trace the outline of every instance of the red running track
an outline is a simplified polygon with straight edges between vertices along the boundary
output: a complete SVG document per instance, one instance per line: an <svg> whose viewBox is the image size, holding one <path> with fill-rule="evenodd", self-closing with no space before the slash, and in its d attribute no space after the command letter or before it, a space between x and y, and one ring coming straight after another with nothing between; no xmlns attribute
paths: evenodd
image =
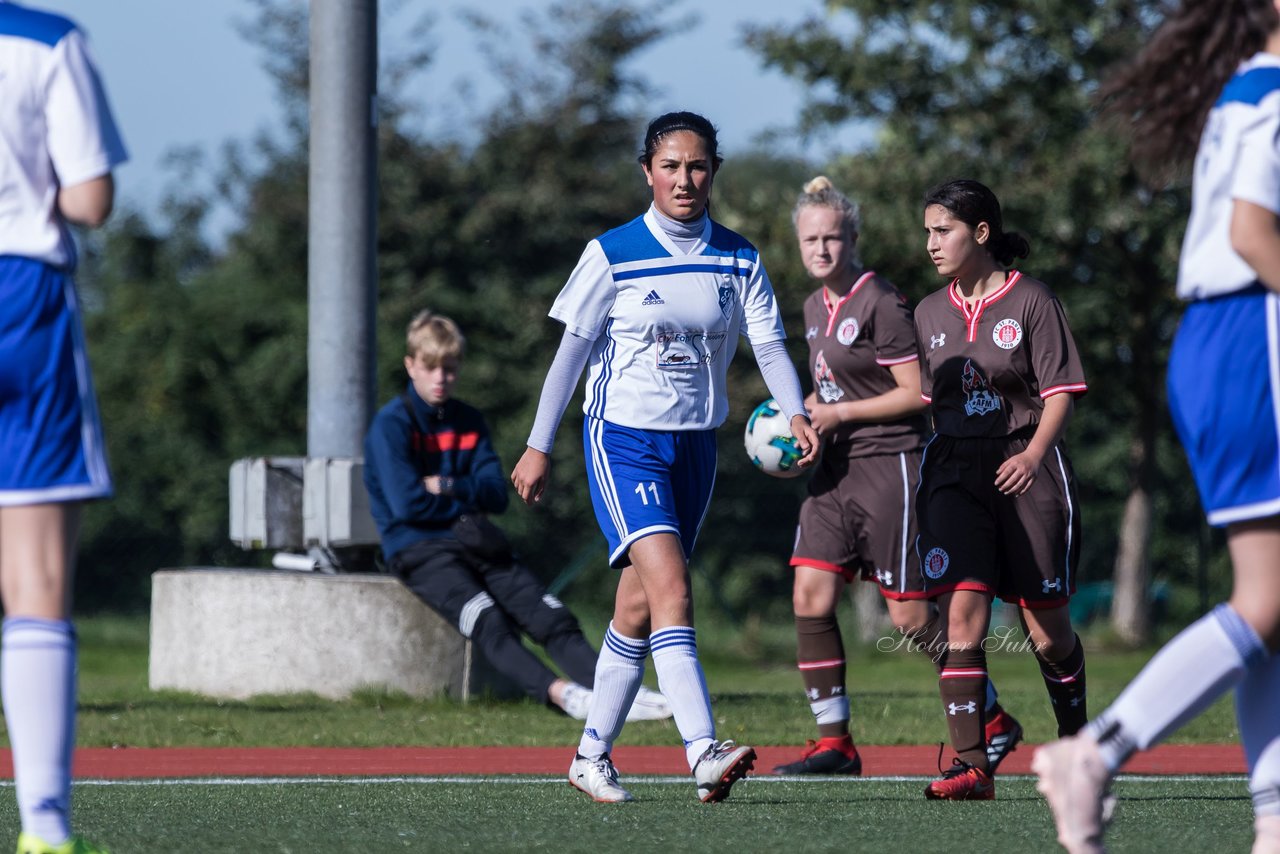
<svg viewBox="0 0 1280 854"><path fill-rule="evenodd" d="M75 751L74 776L83 779L110 779L227 776L363 776L560 775L566 773L574 747L236 748L80 748ZM1122 770L1126 773L1159 774L1245 774L1246 770L1242 749L1236 744L1211 745L1163 745L1134 757ZM937 746L860 746L865 774L879 776L933 776L937 774ZM689 773L682 747L616 747L613 753L616 764L625 774L680 775ZM758 747L757 773L768 773L776 765L797 759L801 752L800 747ZM1001 766L1002 773L1028 774L1034 745L1022 745ZM11 754L0 750L0 778L12 778ZM943 762L951 762L949 750Z"/></svg>

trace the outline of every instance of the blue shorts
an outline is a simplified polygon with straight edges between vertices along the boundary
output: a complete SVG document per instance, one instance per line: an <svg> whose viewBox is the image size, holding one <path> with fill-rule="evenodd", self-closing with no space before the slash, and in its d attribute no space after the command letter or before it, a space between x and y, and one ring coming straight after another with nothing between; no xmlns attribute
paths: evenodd
<svg viewBox="0 0 1280 854"><path fill-rule="evenodd" d="M0 507L71 501L109 496L112 488L80 321L77 296L70 275L44 263L16 256L0 256Z"/></svg>
<svg viewBox="0 0 1280 854"><path fill-rule="evenodd" d="M1171 352L1167 383L1171 413L1187 454L1210 525L1219 526L1280 515L1280 297L1258 286L1241 292L1190 303L1182 319Z"/></svg>
<svg viewBox="0 0 1280 854"><path fill-rule="evenodd" d="M714 430L676 431L641 430L621 426L589 416L583 422L588 481L595 514L608 543L610 565L617 568L629 565L628 550L637 539L656 533L674 533L679 537L686 559L690 558L710 501L716 473L716 447Z"/></svg>

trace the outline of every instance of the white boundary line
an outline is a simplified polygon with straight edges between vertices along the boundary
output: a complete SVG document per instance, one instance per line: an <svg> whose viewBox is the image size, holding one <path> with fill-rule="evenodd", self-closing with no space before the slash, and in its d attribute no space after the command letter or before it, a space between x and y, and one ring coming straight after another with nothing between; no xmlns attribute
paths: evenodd
<svg viewBox="0 0 1280 854"><path fill-rule="evenodd" d="M74 785L107 787L114 786L185 785L202 786L222 785L241 786L336 784L359 785L409 784L522 785L567 784L566 777L520 776L387 776L369 777L347 776L280 776L276 777L208 777L174 778L76 779ZM744 783L831 783L918 782L933 779L933 776L822 776L790 777L764 775L745 778ZM1119 783L1160 783L1219 782L1237 784L1247 781L1247 776L1238 774L1210 775L1201 774L1179 775L1155 775L1121 774L1116 778ZM667 785L692 783L690 776L659 776L627 775L626 782ZM1033 775L1001 774L999 779L1025 781L1034 779ZM13 788L13 780L0 781L0 788Z"/></svg>

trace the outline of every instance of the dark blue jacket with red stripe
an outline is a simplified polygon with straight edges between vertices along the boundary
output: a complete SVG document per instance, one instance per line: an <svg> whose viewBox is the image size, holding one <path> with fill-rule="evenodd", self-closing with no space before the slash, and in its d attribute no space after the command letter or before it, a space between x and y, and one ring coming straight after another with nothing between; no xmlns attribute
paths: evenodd
<svg viewBox="0 0 1280 854"><path fill-rule="evenodd" d="M370 497L370 508L381 535L384 556L387 561L409 545L427 538L450 536L450 523L464 512L502 513L509 503L506 480L482 414L473 407L453 399L436 408L419 398L410 383L405 397L392 400L375 415L365 440L364 481ZM428 494L421 480L432 474L453 479L449 495ZM406 406L406 398L413 408L413 418Z"/></svg>

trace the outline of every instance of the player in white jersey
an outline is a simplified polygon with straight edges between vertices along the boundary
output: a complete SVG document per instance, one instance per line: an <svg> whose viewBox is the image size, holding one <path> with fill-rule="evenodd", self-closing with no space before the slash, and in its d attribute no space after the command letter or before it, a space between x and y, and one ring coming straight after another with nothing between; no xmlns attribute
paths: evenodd
<svg viewBox="0 0 1280 854"><path fill-rule="evenodd" d="M1076 736L1043 747L1032 762L1054 814L1060 841L1072 852L1100 852L1109 781L1133 751L1153 746L1233 687L1255 810L1255 854L1280 850L1280 606L1280 0L1249 0L1221 3L1187 0L1168 18L1133 64L1110 80L1103 91L1111 110L1133 123L1135 164L1185 163L1195 151L1191 216L1181 255L1177 294L1190 301L1175 338L1168 374L1169 403L1210 523L1225 528L1234 573L1232 597L1171 640L1105 711Z"/></svg>
<svg viewBox="0 0 1280 854"><path fill-rule="evenodd" d="M76 637L69 616L80 501L109 496L112 490L71 275L76 255L67 224L99 226L111 211L114 193L112 169L127 157L82 33L65 17L0 1L0 587L5 611L0 657L4 713L12 747L21 826L18 854L101 851L70 831L70 767L74 737Z"/></svg>
<svg viewBox="0 0 1280 854"><path fill-rule="evenodd" d="M568 776L571 783L599 802L632 800L619 781L609 753L643 677L645 656L652 653L661 691L669 698L702 802L723 801L733 784L751 769L756 755L752 747L717 741L707 688L697 655L688 564L710 497L716 468L714 431L727 417L726 370L741 334L750 342L770 390L786 413L804 454L800 465L811 465L817 454L818 441L805 413L799 382L783 344L784 334L770 283L755 247L711 219L707 211L714 175L720 163L714 126L696 113L663 114L649 125L640 162L654 197L648 213L591 241L549 314L566 328L545 384L528 446L511 477L523 501L537 502L546 484L553 436L584 367L589 367L583 432L590 490L597 519L608 542L611 565L620 569L614 614L596 668L593 705Z"/></svg>

